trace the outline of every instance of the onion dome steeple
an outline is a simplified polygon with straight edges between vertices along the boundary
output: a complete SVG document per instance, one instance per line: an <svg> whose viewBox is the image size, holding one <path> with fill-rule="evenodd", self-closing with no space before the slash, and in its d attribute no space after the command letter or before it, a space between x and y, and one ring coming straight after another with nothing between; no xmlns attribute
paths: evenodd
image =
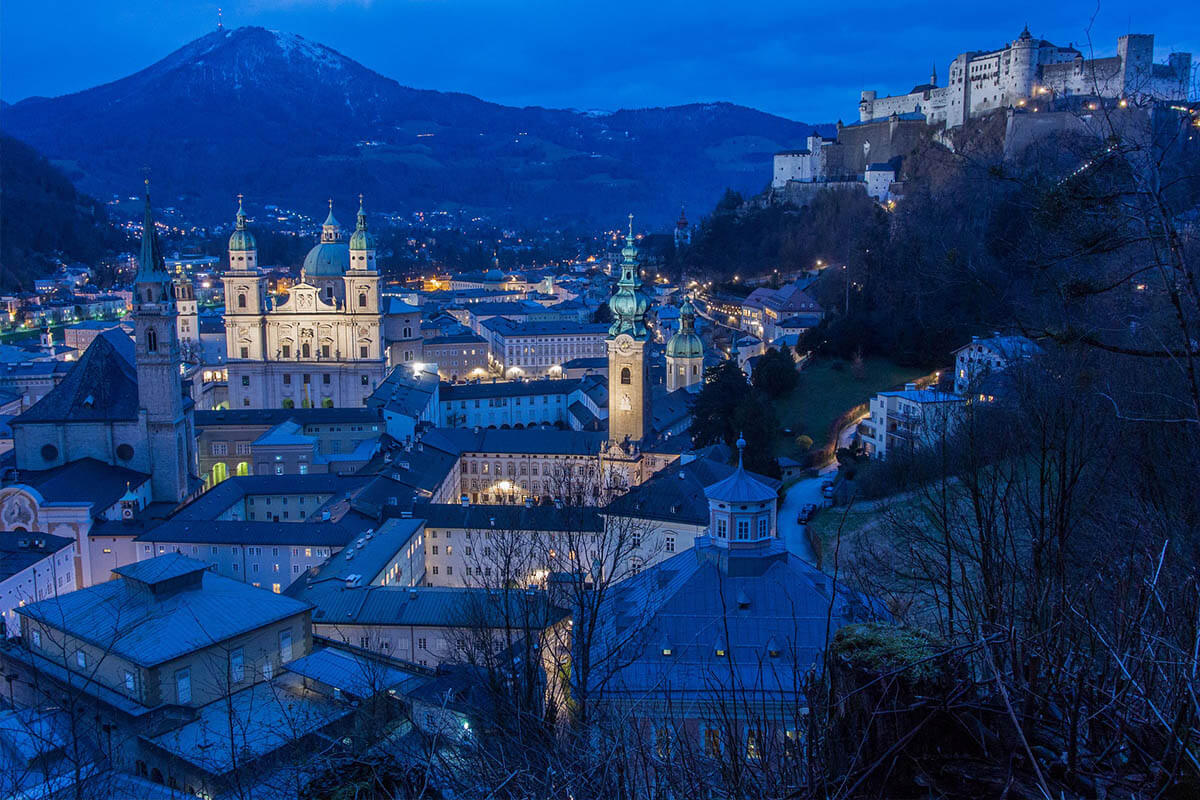
<svg viewBox="0 0 1200 800"><path fill-rule="evenodd" d="M375 241L373 235L368 232L365 211L363 205L363 196L359 194L360 206L358 210L356 228L349 241L349 249L353 251L366 251L375 249Z"/></svg>
<svg viewBox="0 0 1200 800"><path fill-rule="evenodd" d="M243 206L243 195L239 193L238 197L239 203L236 218L236 227L230 238L228 247L230 251L242 252L256 250L256 242L252 233L246 228L246 216Z"/></svg>
<svg viewBox="0 0 1200 800"><path fill-rule="evenodd" d="M625 246L622 250L621 274L617 291L609 301L609 306L614 320L609 331L610 338L624 333L641 340L648 338L648 334L645 318L650 302L648 297L641 289L642 285L639 272L638 251L636 246L632 228L633 215L629 214L629 228Z"/></svg>
<svg viewBox="0 0 1200 800"><path fill-rule="evenodd" d="M695 308L690 299L686 298L680 308L680 330L667 341L666 356L674 358L686 358L703 357L703 343L695 331Z"/></svg>

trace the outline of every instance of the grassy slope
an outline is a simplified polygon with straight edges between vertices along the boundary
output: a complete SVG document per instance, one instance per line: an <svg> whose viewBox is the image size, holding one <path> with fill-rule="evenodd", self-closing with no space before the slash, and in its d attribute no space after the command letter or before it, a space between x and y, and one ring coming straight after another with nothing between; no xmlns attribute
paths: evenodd
<svg viewBox="0 0 1200 800"><path fill-rule="evenodd" d="M839 415L855 406L866 402L878 392L899 387L924 375L927 371L917 368L902 367L882 358L866 358L859 378L849 363L824 358L811 363L801 371L801 382L796 389L776 401L776 411L782 428L792 428L792 435L781 437L776 446L776 455L799 458L802 454L794 443L794 437L805 433L813 439L814 447L819 447L827 440L830 425Z"/></svg>

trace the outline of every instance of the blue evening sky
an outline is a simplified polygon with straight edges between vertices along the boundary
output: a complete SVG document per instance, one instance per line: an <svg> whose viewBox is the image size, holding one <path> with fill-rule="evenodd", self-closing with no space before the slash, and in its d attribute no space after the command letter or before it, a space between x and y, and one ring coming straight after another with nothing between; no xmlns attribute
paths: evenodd
<svg viewBox="0 0 1200 800"><path fill-rule="evenodd" d="M952 56L966 49L990 49L1016 37L1027 21L1035 36L1111 56L1119 34L1130 31L1156 34L1156 61L1162 61L1170 49L1200 52L1200 20L1194 0L1101 0L1011 0L1007 3L921 2L917 0L724 0L649 0L241 0L5 0L0 11L0 97L11 103L28 96L70 93L133 73L215 27L218 4L224 7L225 27L255 25L292 32L325 44L399 82L421 88L462 91L505 104L606 110L724 99L811 123L855 118L858 94L864 87L895 94L925 81L934 62L942 79Z"/></svg>

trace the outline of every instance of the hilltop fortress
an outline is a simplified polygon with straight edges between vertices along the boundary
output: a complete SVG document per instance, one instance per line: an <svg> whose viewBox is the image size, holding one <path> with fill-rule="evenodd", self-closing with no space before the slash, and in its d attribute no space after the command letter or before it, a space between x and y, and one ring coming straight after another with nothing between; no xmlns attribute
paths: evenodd
<svg viewBox="0 0 1200 800"><path fill-rule="evenodd" d="M1116 107L1188 100L1193 56L1189 53L1170 53L1165 63L1154 63L1154 35L1133 33L1118 38L1116 56L1087 59L1072 45L1062 47L1033 37L1026 27L1017 38L998 50L961 52L949 65L946 85L939 87L936 67L927 81L905 94L879 97L874 90L862 91L857 122L838 124L836 139L811 135L802 148L775 153L770 198L800 204L807 202L814 192L830 190L865 191L883 204L897 197L901 163L929 128L939 128L943 133L963 126L967 121L1007 109L1011 132L1027 113L1098 109L1100 105ZM1014 139L1025 142L1040 131L1056 129L1055 125L1022 125Z"/></svg>
<svg viewBox="0 0 1200 800"><path fill-rule="evenodd" d="M947 128L959 127L968 119L1011 107L1022 107L1038 101L1080 96L1101 99L1187 100L1191 67L1191 53L1170 53L1166 64L1153 63L1154 38L1153 34L1131 34L1118 37L1116 57L1087 59L1072 45L1061 47L1043 39L1034 39L1026 26L1017 39L996 50L962 52L949 64L947 85L938 87L936 69L927 83L916 86L907 94L879 98L874 90L863 91L859 105L859 122L868 122L896 115L921 114L929 125L943 124Z"/></svg>

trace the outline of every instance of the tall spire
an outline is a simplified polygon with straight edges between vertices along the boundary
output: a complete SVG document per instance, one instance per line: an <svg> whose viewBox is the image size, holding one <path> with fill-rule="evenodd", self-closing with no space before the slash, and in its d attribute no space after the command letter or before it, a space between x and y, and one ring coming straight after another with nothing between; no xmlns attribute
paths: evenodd
<svg viewBox="0 0 1200 800"><path fill-rule="evenodd" d="M357 214L355 230L350 239L349 244L349 249L353 251L363 251L375 249L374 237L370 235L367 229L367 223L363 196L360 192L359 198L360 204Z"/></svg>
<svg viewBox="0 0 1200 800"><path fill-rule="evenodd" d="M145 179L145 205L143 223L143 231L138 270L136 278L137 283L154 282L164 283L169 281L159 243L151 206L149 186L149 180Z"/></svg>
<svg viewBox="0 0 1200 800"><path fill-rule="evenodd" d="M626 244L622 251L621 276L617 284L618 289L609 302L614 321L610 329L610 337L623 332L629 333L637 339L645 339L647 335L645 316L649 306L649 299L641 290L642 283L640 279L638 253L633 232L633 215L630 214Z"/></svg>

